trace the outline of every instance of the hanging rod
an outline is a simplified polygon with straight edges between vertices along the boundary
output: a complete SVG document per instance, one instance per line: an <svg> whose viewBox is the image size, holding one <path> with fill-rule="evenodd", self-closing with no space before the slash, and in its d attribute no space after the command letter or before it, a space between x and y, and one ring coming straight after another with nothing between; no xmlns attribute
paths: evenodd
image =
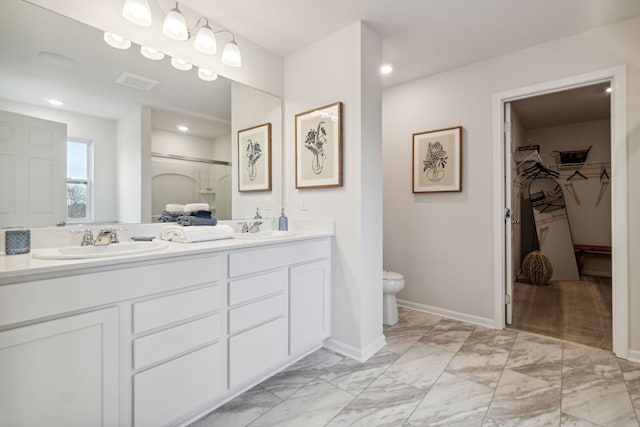
<svg viewBox="0 0 640 427"><path fill-rule="evenodd" d="M153 157L170 159L196 162L210 164L225 165L230 166L233 164L230 162L215 160L205 159L192 157L161 153L153 152L152 151L151 156Z"/></svg>

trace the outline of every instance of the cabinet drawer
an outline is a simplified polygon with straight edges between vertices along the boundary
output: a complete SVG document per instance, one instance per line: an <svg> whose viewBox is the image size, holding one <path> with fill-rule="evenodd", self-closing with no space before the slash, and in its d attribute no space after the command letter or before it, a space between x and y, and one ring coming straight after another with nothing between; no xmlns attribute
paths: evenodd
<svg viewBox="0 0 640 427"><path fill-rule="evenodd" d="M178 420L189 416L217 398L225 391L224 382L225 373L223 369L223 343L217 343L141 373L134 375L133 381L134 409L134 427L173 425Z"/></svg>
<svg viewBox="0 0 640 427"><path fill-rule="evenodd" d="M229 333L232 334L244 329L248 328L271 319L284 315L287 309L286 294L282 293L250 304L232 309L229 313Z"/></svg>
<svg viewBox="0 0 640 427"><path fill-rule="evenodd" d="M287 326L285 318L280 318L230 338L229 339L229 377L230 387L234 388L254 379L285 360L287 356Z"/></svg>
<svg viewBox="0 0 640 427"><path fill-rule="evenodd" d="M229 283L229 305L235 305L272 294L283 291L287 288L288 278L287 269L278 271L236 281Z"/></svg>
<svg viewBox="0 0 640 427"><path fill-rule="evenodd" d="M222 286L216 285L146 301L134 304L133 307L133 332L137 333L141 332L217 310L222 306Z"/></svg>
<svg viewBox="0 0 640 427"><path fill-rule="evenodd" d="M229 256L229 277L234 277L287 266L299 263L325 258L329 258L330 252L330 239L325 239L295 244L291 244L262 249L250 250L232 253Z"/></svg>
<svg viewBox="0 0 640 427"><path fill-rule="evenodd" d="M220 338L222 334L222 315L216 314L181 325L150 335L135 340L133 344L134 346L134 369L138 369L143 367L189 350Z"/></svg>

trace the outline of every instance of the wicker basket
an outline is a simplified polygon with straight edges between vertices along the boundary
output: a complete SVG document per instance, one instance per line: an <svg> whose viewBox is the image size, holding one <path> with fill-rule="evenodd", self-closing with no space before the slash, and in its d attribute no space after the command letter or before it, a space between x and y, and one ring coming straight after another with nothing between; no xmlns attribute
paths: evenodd
<svg viewBox="0 0 640 427"><path fill-rule="evenodd" d="M522 269L526 279L533 285L547 285L553 274L553 268L549 258L539 251L535 251L528 254L523 260Z"/></svg>

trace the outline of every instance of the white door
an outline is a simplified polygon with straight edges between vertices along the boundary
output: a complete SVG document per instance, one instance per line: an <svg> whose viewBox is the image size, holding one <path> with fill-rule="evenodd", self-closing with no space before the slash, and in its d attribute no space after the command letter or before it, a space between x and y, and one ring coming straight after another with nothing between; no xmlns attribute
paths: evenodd
<svg viewBox="0 0 640 427"><path fill-rule="evenodd" d="M505 175L505 222L505 279L506 287L505 291L506 315L506 324L512 324L512 298L514 273L513 262L513 227L516 222L512 220L515 210L512 201L514 199L512 194L513 190L512 173L512 153L513 149L512 144L511 121L511 103L505 103L504 108L505 121L504 126L504 153L505 163L504 167Z"/></svg>
<svg viewBox="0 0 640 427"><path fill-rule="evenodd" d="M59 220L66 220L66 151L67 125L0 110L0 228L16 226L30 227L55 225Z"/></svg>

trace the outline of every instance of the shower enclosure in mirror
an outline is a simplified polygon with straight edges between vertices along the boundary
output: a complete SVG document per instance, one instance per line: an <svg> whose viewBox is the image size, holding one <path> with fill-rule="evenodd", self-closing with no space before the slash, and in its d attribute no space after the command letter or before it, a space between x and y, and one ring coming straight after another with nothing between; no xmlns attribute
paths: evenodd
<svg viewBox="0 0 640 427"><path fill-rule="evenodd" d="M231 167L229 163L211 161L203 159L173 158L154 154L152 158L152 217L153 221L157 220L167 204L207 203L216 219L231 219Z"/></svg>

